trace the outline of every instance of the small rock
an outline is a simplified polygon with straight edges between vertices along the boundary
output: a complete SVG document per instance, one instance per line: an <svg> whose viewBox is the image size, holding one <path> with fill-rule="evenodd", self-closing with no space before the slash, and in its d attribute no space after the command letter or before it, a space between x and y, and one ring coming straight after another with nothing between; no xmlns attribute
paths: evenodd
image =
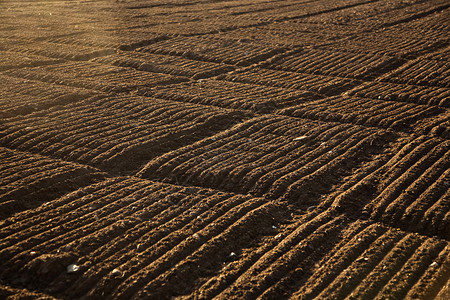
<svg viewBox="0 0 450 300"><path fill-rule="evenodd" d="M275 230L277 230L277 227L274 225L272 225L272 229Z"/></svg>
<svg viewBox="0 0 450 300"><path fill-rule="evenodd" d="M303 140L307 138L307 136L300 136L295 138L294 137L293 141L298 141Z"/></svg>
<svg viewBox="0 0 450 300"><path fill-rule="evenodd" d="M434 262L430 264L430 267L437 267L438 265L438 263L436 262Z"/></svg>
<svg viewBox="0 0 450 300"><path fill-rule="evenodd" d="M113 269L111 273L111 275L116 276L121 276L122 274L122 272L118 269Z"/></svg>
<svg viewBox="0 0 450 300"><path fill-rule="evenodd" d="M278 239L282 237L282 234L279 234L275 236L275 239Z"/></svg>
<svg viewBox="0 0 450 300"><path fill-rule="evenodd" d="M74 273L78 271L79 270L79 266L75 264L72 264L68 266L67 269L67 273Z"/></svg>
<svg viewBox="0 0 450 300"><path fill-rule="evenodd" d="M35 251L31 251L30 254L32 256L36 255L36 252Z"/></svg>
<svg viewBox="0 0 450 300"><path fill-rule="evenodd" d="M358 258L356 261L358 262L367 261L370 259L366 258Z"/></svg>
<svg viewBox="0 0 450 300"><path fill-rule="evenodd" d="M233 261L237 259L237 254L233 252L231 252L228 257L228 258L229 261Z"/></svg>
<svg viewBox="0 0 450 300"><path fill-rule="evenodd" d="M138 244L136 248L138 252L140 252L144 251L145 248L144 245L140 244Z"/></svg>
<svg viewBox="0 0 450 300"><path fill-rule="evenodd" d="M200 238L199 234L196 233L191 236L195 239L199 239Z"/></svg>

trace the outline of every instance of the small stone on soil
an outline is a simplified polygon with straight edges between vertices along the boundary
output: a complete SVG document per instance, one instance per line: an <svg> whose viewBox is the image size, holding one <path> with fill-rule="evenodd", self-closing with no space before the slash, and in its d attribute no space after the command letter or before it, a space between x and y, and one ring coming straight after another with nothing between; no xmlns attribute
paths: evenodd
<svg viewBox="0 0 450 300"><path fill-rule="evenodd" d="M237 254L233 252L232 251L228 257L228 259L229 261L233 261L237 259Z"/></svg>
<svg viewBox="0 0 450 300"><path fill-rule="evenodd" d="M303 140L307 138L307 136L300 136L295 138L294 137L293 141L298 141Z"/></svg>
<svg viewBox="0 0 450 300"><path fill-rule="evenodd" d="M121 271L117 269L113 269L111 273L113 276L121 276L122 275Z"/></svg>
<svg viewBox="0 0 450 300"><path fill-rule="evenodd" d="M358 262L367 261L370 259L366 258L358 258L356 261Z"/></svg>
<svg viewBox="0 0 450 300"><path fill-rule="evenodd" d="M430 264L430 267L437 267L438 265L438 263L436 262L434 262Z"/></svg>
<svg viewBox="0 0 450 300"><path fill-rule="evenodd" d="M67 269L67 273L74 273L78 271L79 270L79 266L75 264L72 264L68 266Z"/></svg>

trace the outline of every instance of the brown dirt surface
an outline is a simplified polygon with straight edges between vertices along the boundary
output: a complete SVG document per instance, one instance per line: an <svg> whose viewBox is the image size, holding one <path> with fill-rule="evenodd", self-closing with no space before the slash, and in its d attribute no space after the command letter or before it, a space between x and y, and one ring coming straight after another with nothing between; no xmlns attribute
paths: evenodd
<svg viewBox="0 0 450 300"><path fill-rule="evenodd" d="M450 299L450 45L449 41L450 3L445 0L227 0L136 0L32 1L0 0L0 239L0 299Z"/></svg>

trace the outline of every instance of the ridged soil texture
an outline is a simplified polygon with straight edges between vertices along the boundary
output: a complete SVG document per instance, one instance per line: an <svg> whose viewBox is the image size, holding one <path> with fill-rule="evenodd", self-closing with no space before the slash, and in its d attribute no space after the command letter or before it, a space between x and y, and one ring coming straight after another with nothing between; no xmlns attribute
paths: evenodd
<svg viewBox="0 0 450 300"><path fill-rule="evenodd" d="M137 175L143 178L166 180L175 183L191 184L216 188L245 194L249 193L258 196L265 196L272 199L282 198L304 205L308 204L313 205L317 204L315 199L321 193L326 192L354 167L384 148L375 146L387 143L390 137L388 133L374 129L338 123L326 123L318 121L308 121L286 117L269 115L252 119L239 124L224 132L160 156L149 162Z"/></svg>
<svg viewBox="0 0 450 300"><path fill-rule="evenodd" d="M246 116L239 111L220 111L212 107L190 104L181 104L177 102L123 95L125 96L95 97L89 99L82 104L77 103L61 108L57 108L42 112L37 112L24 118L13 118L1 125L0 143L6 146L29 151L62 159L94 165L108 171L119 172L132 171L159 153L178 147L184 143L189 144L204 137L225 129Z"/></svg>
<svg viewBox="0 0 450 300"><path fill-rule="evenodd" d="M449 0L232 0L166 0L26 1L0 0L0 299L440 299L450 299L450 52L448 33L450 6Z"/></svg>

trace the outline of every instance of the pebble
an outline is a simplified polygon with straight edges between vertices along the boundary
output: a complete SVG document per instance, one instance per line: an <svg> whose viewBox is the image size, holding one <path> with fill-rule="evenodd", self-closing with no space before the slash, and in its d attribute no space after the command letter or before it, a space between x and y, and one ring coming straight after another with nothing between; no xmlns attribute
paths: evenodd
<svg viewBox="0 0 450 300"><path fill-rule="evenodd" d="M232 261L237 259L237 254L233 252L232 251L228 257L228 259Z"/></svg>
<svg viewBox="0 0 450 300"><path fill-rule="evenodd" d="M436 262L434 262L430 264L430 267L437 267L438 265L438 263Z"/></svg>
<svg viewBox="0 0 450 300"><path fill-rule="evenodd" d="M67 269L67 273L74 273L78 271L79 270L79 266L75 264L72 264L68 266Z"/></svg>
<svg viewBox="0 0 450 300"><path fill-rule="evenodd" d="M359 262L363 261L367 261L370 259L366 258L359 258L355 261Z"/></svg>
<svg viewBox="0 0 450 300"><path fill-rule="evenodd" d="M293 141L298 141L303 140L307 138L307 136L300 136L295 138L294 137Z"/></svg>
<svg viewBox="0 0 450 300"><path fill-rule="evenodd" d="M142 252L145 248L144 245L140 244L138 244L136 248L138 252Z"/></svg>
<svg viewBox="0 0 450 300"><path fill-rule="evenodd" d="M118 269L113 269L111 273L113 276L121 276L122 274L120 270Z"/></svg>

